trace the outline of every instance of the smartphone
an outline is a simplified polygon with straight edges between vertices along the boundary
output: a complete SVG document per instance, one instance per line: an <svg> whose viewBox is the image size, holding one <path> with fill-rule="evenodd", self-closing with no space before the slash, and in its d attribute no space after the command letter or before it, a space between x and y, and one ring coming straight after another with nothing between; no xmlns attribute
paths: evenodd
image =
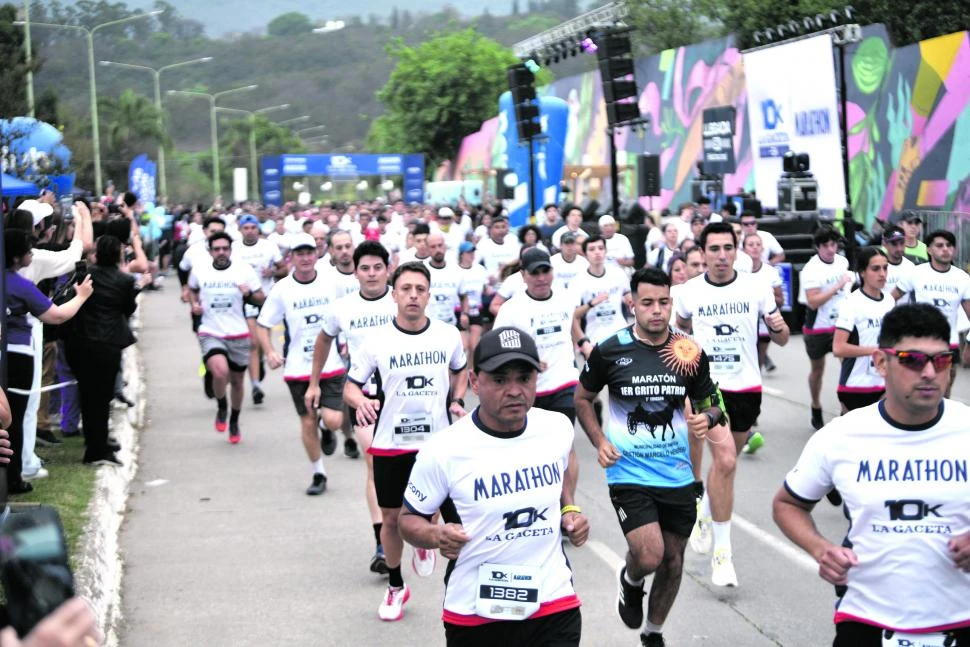
<svg viewBox="0 0 970 647"><path fill-rule="evenodd" d="M81 284L86 276L87 274L87 265L85 261L81 260L76 262L75 266L74 275L74 279L76 284Z"/></svg>
<svg viewBox="0 0 970 647"><path fill-rule="evenodd" d="M73 196L67 196L60 199L62 219L66 221L70 221L74 219L74 214L73 210L74 202Z"/></svg>

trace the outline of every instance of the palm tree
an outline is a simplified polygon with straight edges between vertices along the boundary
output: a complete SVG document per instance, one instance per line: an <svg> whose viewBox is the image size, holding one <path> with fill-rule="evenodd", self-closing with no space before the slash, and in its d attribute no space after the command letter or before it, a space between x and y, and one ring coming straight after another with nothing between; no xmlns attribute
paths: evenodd
<svg viewBox="0 0 970 647"><path fill-rule="evenodd" d="M162 116L149 98L136 94L128 88L115 100L103 99L98 103L106 129L109 159L104 161L104 167L115 177L126 177L129 163L133 158L142 153L149 153L152 157L159 144L169 148L170 142Z"/></svg>

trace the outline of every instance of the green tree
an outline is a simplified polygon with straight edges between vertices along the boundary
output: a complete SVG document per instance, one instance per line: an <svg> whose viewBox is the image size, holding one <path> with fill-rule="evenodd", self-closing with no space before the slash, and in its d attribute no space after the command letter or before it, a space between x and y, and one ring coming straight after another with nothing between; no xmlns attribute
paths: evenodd
<svg viewBox="0 0 970 647"><path fill-rule="evenodd" d="M106 140L108 152L107 159L102 162L107 177L122 177L127 175L127 168L133 158L142 153L153 155L159 144L167 146L170 144L164 124L159 119L159 112L151 100L128 89L123 91L116 100L104 98L99 101L99 114L107 135Z"/></svg>
<svg viewBox="0 0 970 647"><path fill-rule="evenodd" d="M290 12L281 15L272 20L267 27L267 31L270 36L285 37L309 33L313 30L313 26L308 16L298 12Z"/></svg>
<svg viewBox="0 0 970 647"><path fill-rule="evenodd" d="M244 167L248 169L250 165L250 134L251 124L255 124L256 145L257 155L275 155L287 153L302 153L306 151L301 139L289 128L281 126L261 114L256 114L254 121L247 117L224 122L220 127L220 170L223 186L232 186L232 169L236 167Z"/></svg>
<svg viewBox="0 0 970 647"><path fill-rule="evenodd" d="M386 85L377 95L385 107L385 114L373 122L368 140L373 148L391 151L423 153L429 157L428 168L435 168L440 161L454 157L463 137L479 128L482 121L496 115L498 97L506 88L506 68L518 61L512 52L498 43L467 29L459 32L437 36L416 47L406 46L399 38L388 46L388 54L398 61Z"/></svg>
<svg viewBox="0 0 970 647"><path fill-rule="evenodd" d="M721 0L631 0L628 5L630 9L630 24L635 27L634 40L644 52L653 53L698 42L719 35L718 26L705 16L701 5Z"/></svg>

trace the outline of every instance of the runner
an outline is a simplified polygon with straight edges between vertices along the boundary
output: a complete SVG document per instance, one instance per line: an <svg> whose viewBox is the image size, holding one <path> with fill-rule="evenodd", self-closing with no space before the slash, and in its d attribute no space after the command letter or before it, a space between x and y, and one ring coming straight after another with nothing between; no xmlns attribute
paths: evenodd
<svg viewBox="0 0 970 647"><path fill-rule="evenodd" d="M814 234L813 240L817 253L806 264L800 273L799 302L806 306L805 319L802 329L806 351L810 361L810 372L808 378L811 401L811 424L816 431L824 425L820 399L826 355L832 352L832 339L842 302L848 294L854 278L848 270L848 260L837 253L841 236L830 228L822 228Z"/></svg>
<svg viewBox="0 0 970 647"><path fill-rule="evenodd" d="M553 267L554 284L553 288L558 291L565 291L575 279L588 269L589 264L585 257L579 254L581 247L575 234L568 232L560 237L559 252L552 255L550 259Z"/></svg>
<svg viewBox="0 0 970 647"><path fill-rule="evenodd" d="M905 243L905 236L900 226L890 225L885 228L882 239L882 247L888 258L888 272L885 286L883 290L887 295L892 295L893 288L913 271L916 266L904 255Z"/></svg>
<svg viewBox="0 0 970 647"><path fill-rule="evenodd" d="M466 241L459 246L459 263L461 278L461 292L466 301L469 325L467 329L462 331L462 335L467 357L472 358L472 350L477 346L487 320L483 305L483 300L487 277L484 267L474 262L475 248L473 243ZM474 365L470 362L469 369L474 371Z"/></svg>
<svg viewBox="0 0 970 647"><path fill-rule="evenodd" d="M365 241L355 250L353 260L360 286L359 292L346 295L337 300L327 312L315 342L309 384L305 398L306 406L315 412L321 404L321 387L319 377L327 360L335 349L334 340L341 336L346 337L348 355L352 358L359 353L368 333L391 322L397 310L387 283L388 275L389 254L381 244L373 241ZM351 409L349 418L354 427L355 439L345 439L345 455L350 456L358 453L358 444L364 452L367 472L365 484L365 495L374 533L376 548L370 562L370 571L386 575L387 569L381 539L382 518L375 491L373 456L369 450L373 439L374 425L362 425L357 422L356 413ZM363 389L368 396L376 396L378 388L372 379Z"/></svg>
<svg viewBox="0 0 970 647"><path fill-rule="evenodd" d="M761 233L749 233L743 238L742 249L750 258L752 263L751 274L764 282L772 292L776 304L779 308L783 305L782 280L776 268L765 260ZM776 368L767 353L770 342L770 337L764 322L759 320L758 332L759 332L758 346L759 366L766 372L773 372Z"/></svg>
<svg viewBox="0 0 970 647"><path fill-rule="evenodd" d="M540 362L537 348L527 331L505 327L486 332L476 350L476 371L470 376L481 405L443 433L435 435L419 454L408 483L400 523L402 537L410 543L431 550L439 549L449 561L443 613L447 646L506 645L542 645L579 646L581 629L580 602L573 589L571 569L560 544L565 534L578 547L588 539L588 522L572 497L575 484L569 484L573 427L563 416L532 408ZM446 523L439 526L431 518L440 507Z"/></svg>
<svg viewBox="0 0 970 647"><path fill-rule="evenodd" d="M573 326L583 332L578 344L581 350L586 357L594 344L609 337L616 331L626 326L626 320L623 313L624 301L630 290L629 281L624 272L614 265L605 265L606 253L605 242L597 234L586 238L582 245L589 267L585 273L579 275L571 285L571 291L578 296L580 304L575 310Z"/></svg>
<svg viewBox="0 0 970 647"><path fill-rule="evenodd" d="M967 466L970 462L967 421L970 407L943 397L955 353L949 348L950 330L946 318L930 304L900 305L885 316L872 360L886 384L886 399L835 419L809 439L797 463L774 498L773 517L786 536L818 561L820 578L838 587L835 647L970 645L970 516ZM842 544L832 544L816 530L811 513L816 503L834 487L842 493L849 530Z"/></svg>
<svg viewBox="0 0 970 647"><path fill-rule="evenodd" d="M663 626L679 590L685 548L696 517L693 480L687 434L703 438L723 415L716 403L718 389L711 379L708 359L694 341L669 329L672 306L669 276L655 267L646 267L635 272L631 280L635 322L593 347L581 376L575 400L580 421L597 452L600 465L606 469L610 496L629 548L618 574L618 613L625 626L638 630L643 622L644 577L654 574L649 596L649 609L641 640L643 646L664 646ZM593 403L604 386L609 388L609 411L605 432L596 419ZM684 410L687 399L695 403L695 414L688 416ZM722 443L731 440L726 431L721 431Z"/></svg>
<svg viewBox="0 0 970 647"><path fill-rule="evenodd" d="M913 212L904 212L897 224L901 227L904 232L905 238L905 245L904 254L910 261L917 265L923 264L929 261L926 243L919 239L922 226L922 220L920 216Z"/></svg>
<svg viewBox="0 0 970 647"><path fill-rule="evenodd" d="M253 214L243 214L237 219L242 241L234 247L237 260L248 263L261 279L261 284L264 295L269 295L273 287L274 279L284 278L287 273L287 268L278 246L260 237L259 221ZM259 344L253 344L250 349L249 372L252 388L252 398L255 406L263 403L265 395L260 383L264 373L261 354L263 351ZM258 340L258 329L256 320L260 312L260 306L245 304L245 313L251 337Z"/></svg>
<svg viewBox="0 0 970 647"><path fill-rule="evenodd" d="M424 262L430 257L427 247L427 239L430 234L430 226L426 223L418 222L413 227L412 234L413 246L401 251L398 257L398 263L403 264L407 262L417 261Z"/></svg>
<svg viewBox="0 0 970 647"><path fill-rule="evenodd" d="M634 264L634 253L628 237L618 232L618 225L614 217L608 213L599 218L598 223L600 230L600 235L606 244L606 262L613 264L621 268L632 268Z"/></svg>
<svg viewBox="0 0 970 647"><path fill-rule="evenodd" d="M488 237L481 239L476 248L476 261L484 265L489 277L489 283L496 291L501 285L500 273L503 266L514 262L519 258L520 246L518 240L513 237L508 236L509 226L508 219L503 216L494 216L488 230Z"/></svg>
<svg viewBox="0 0 970 647"><path fill-rule="evenodd" d="M229 431L229 443L236 444L240 442L239 416L244 394L244 377L248 364L251 341L243 307L245 303L262 304L265 298L259 278L247 263L231 261L232 239L224 230L209 237L208 246L212 262L194 266L188 279L189 295L193 314L201 316L198 335L204 363L213 380L213 392L218 404L214 425L217 432ZM231 384L231 412L227 413L227 386Z"/></svg>
<svg viewBox="0 0 970 647"><path fill-rule="evenodd" d="M749 433L760 414L762 383L757 357L758 319L764 319L773 341L781 347L788 342L789 330L767 287L751 274L734 270L737 237L730 225L722 222L706 225L698 245L704 250L707 272L688 281L678 292L676 304L678 329L692 333L703 349L710 349L711 375L718 381L734 441L733 447L728 443L710 443L714 461L708 476L707 491L702 499L696 525L691 537L692 548L701 555L710 552L713 538L712 581L717 586L737 586L730 541L730 521L733 504L733 489L736 455L742 451L753 453L765 443L760 432Z"/></svg>
<svg viewBox="0 0 970 647"><path fill-rule="evenodd" d="M374 473L377 498L382 514L381 540L389 573L389 585L378 610L379 617L387 622L403 618L403 605L411 595L400 572L403 543L398 530L398 520L411 470L420 447L435 433L449 426L451 418L465 416L463 399L467 383L466 359L458 330L439 321L430 319L424 314L430 295L430 272L422 262L409 262L397 267L391 280L392 293L399 310L392 323L373 330L365 343L354 355L344 391L344 400L356 413L358 424L375 424L374 442L369 450L374 456ZM429 576L434 570L435 552L417 547L412 564L418 575ZM361 388L376 374L379 390L376 398L367 396Z"/></svg>
<svg viewBox="0 0 970 647"><path fill-rule="evenodd" d="M314 267L317 258L315 241L310 234L298 234L293 237L290 258L294 268L294 273L282 279L271 289L258 318L258 340L269 365L274 370L285 364L284 377L300 420L301 438L312 468L311 483L305 492L309 495L320 495L326 490L327 476L323 463L318 433L317 409L307 409L304 399L309 386L315 341L328 306L333 302L334 287ZM343 413L342 392L345 370L342 360L334 347L329 354L320 375L325 385L321 415L327 429L339 429L342 423ZM284 322L287 333L283 357L274 350L270 335L273 327Z"/></svg>
<svg viewBox="0 0 970 647"><path fill-rule="evenodd" d="M316 269L327 277L327 280L333 283L336 289L336 298L359 291L359 283L355 274L353 261L354 255L354 245L352 236L349 232L341 230L332 230L328 237L329 263L321 259L317 261Z"/></svg>
<svg viewBox="0 0 970 647"><path fill-rule="evenodd" d="M577 206L572 206L566 212L563 225L552 234L550 241L554 249L561 249L561 238L567 233L572 233L580 244L588 235L581 227L584 217L583 210Z"/></svg>
<svg viewBox="0 0 970 647"><path fill-rule="evenodd" d="M469 322L467 300L462 291L462 273L453 265L449 265L446 260L447 251L445 237L440 233L429 234L427 245L430 256L425 262L431 274L431 294L428 313L431 317L453 326L457 326L461 331L467 331Z"/></svg>
<svg viewBox="0 0 970 647"><path fill-rule="evenodd" d="M784 250L773 234L766 231L759 231L758 226L758 219L753 213L745 211L741 213L740 222L742 229L741 243L744 248L744 242L748 236L755 235L759 236L762 244L761 259L763 263L767 263L773 266L785 261L785 255Z"/></svg>

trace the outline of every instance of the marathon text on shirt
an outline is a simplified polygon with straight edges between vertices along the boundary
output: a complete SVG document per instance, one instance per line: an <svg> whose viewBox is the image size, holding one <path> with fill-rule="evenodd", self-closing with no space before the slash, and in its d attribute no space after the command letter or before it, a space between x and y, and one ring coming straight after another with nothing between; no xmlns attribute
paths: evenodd
<svg viewBox="0 0 970 647"><path fill-rule="evenodd" d="M230 289L238 289L238 285L231 281L209 280L201 280L201 287L204 289L219 289L223 288Z"/></svg>
<svg viewBox="0 0 970 647"><path fill-rule="evenodd" d="M359 317L350 321L350 330L375 327L389 323L393 318L394 314L380 314L378 315L374 315Z"/></svg>
<svg viewBox="0 0 970 647"><path fill-rule="evenodd" d="M903 461L879 459L873 467L868 460L860 461L857 476L857 482L864 481L947 481L968 482L968 468L966 460L939 459L910 459Z"/></svg>
<svg viewBox="0 0 970 647"><path fill-rule="evenodd" d="M410 367L423 366L437 364L447 364L448 358L444 351L424 351L411 353L409 352L400 354L396 356L392 355L389 361L389 369L395 369L401 367Z"/></svg>
<svg viewBox="0 0 970 647"><path fill-rule="evenodd" d="M474 479L474 500L487 499L557 484L561 483L561 470L558 462L519 469L511 473L505 472L496 473L489 477Z"/></svg>
<svg viewBox="0 0 970 647"><path fill-rule="evenodd" d="M308 297L293 301L291 307L298 310L301 309L310 308L322 305L328 305L330 301L327 297Z"/></svg>
<svg viewBox="0 0 970 647"><path fill-rule="evenodd" d="M749 314L751 305L749 301L738 301L728 303L714 304L698 307L698 315L703 316L715 316L735 314Z"/></svg>
<svg viewBox="0 0 970 647"><path fill-rule="evenodd" d="M959 286L943 284L934 284L926 283L919 287L924 291L931 292L943 293L960 294Z"/></svg>

